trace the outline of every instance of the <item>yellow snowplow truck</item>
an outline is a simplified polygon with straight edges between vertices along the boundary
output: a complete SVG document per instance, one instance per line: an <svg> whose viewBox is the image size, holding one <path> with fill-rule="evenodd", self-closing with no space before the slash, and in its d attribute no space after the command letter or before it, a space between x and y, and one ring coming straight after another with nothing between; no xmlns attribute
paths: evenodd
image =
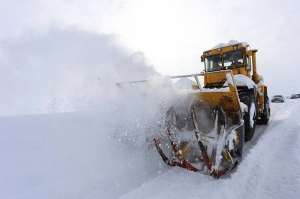
<svg viewBox="0 0 300 199"><path fill-rule="evenodd" d="M165 163L171 166L179 166L195 172L201 172L212 176L217 179L224 174L231 170L242 160L242 156L244 141L252 140L255 130L256 124L267 124L269 120L270 114L269 99L267 93L267 88L264 84L262 76L257 74L256 56L257 50L251 50L249 44L244 42L224 45L221 44L210 50L204 51L201 57L201 62L204 62L204 69L202 73L198 74L178 76L174 76L170 78L194 78L196 83L192 87L191 91L188 93L184 104L175 104L169 109L166 120L166 135L155 139L154 140L157 150ZM200 78L205 82L200 85Z"/></svg>

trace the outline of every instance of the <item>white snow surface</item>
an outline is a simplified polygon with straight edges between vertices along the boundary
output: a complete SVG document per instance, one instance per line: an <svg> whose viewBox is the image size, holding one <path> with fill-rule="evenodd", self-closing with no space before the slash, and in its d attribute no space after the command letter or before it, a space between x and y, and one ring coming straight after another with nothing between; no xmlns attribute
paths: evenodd
<svg viewBox="0 0 300 199"><path fill-rule="evenodd" d="M229 73L226 74L227 82L227 83L231 84L232 88L234 85L233 80L231 74Z"/></svg>
<svg viewBox="0 0 300 199"><path fill-rule="evenodd" d="M231 45L238 44L238 43L242 43L242 45L246 47L248 45L250 45L246 42L240 42L236 40L231 39L228 43L220 43L215 46L212 48L210 49L214 49L224 47Z"/></svg>
<svg viewBox="0 0 300 199"><path fill-rule="evenodd" d="M295 199L300 197L300 116L300 99L286 99L285 103L271 103L271 119L267 125L258 125L253 139L245 144L243 156L243 160L235 170L216 180L212 177L193 172L177 167L168 167L162 160L151 141L152 137L165 131L161 128L165 109L171 102L179 100L169 86L167 80L159 83L160 87L144 85L148 90L135 86L129 86L119 93L118 100L113 101L107 100L98 111L61 113L0 117L0 156L1 160L0 169L0 188L1 198L12 199L58 199L62 198L77 199L119 198L123 199L158 198L248 198L253 199L260 198L269 199L278 198ZM142 92L131 92L131 88L136 91Z"/></svg>
<svg viewBox="0 0 300 199"><path fill-rule="evenodd" d="M246 86L250 89L258 86L253 82L253 80L252 79L244 75L238 74L236 75L234 75L234 79L237 86ZM227 86L228 85L228 78L227 76L227 80L224 84L224 86ZM229 83L232 84L233 84L231 78L229 80L230 80ZM259 84L262 85L263 85L263 83Z"/></svg>
<svg viewBox="0 0 300 199"><path fill-rule="evenodd" d="M237 86L246 86L250 89L256 87L256 86L252 79L244 75L238 74L233 76L235 77L234 78Z"/></svg>
<svg viewBox="0 0 300 199"><path fill-rule="evenodd" d="M175 84L174 82L174 86L179 88L180 89L191 89L193 85L194 86L197 86L197 83L188 78L181 78L177 80Z"/></svg>

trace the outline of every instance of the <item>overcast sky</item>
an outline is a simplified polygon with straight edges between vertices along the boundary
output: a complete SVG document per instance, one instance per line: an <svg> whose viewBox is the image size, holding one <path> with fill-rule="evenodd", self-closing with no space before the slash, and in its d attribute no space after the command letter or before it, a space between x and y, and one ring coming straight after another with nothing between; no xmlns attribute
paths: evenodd
<svg viewBox="0 0 300 199"><path fill-rule="evenodd" d="M300 93L298 57L297 52L300 41L299 37L300 33L300 5L297 0L285 1L286 2L253 0L248 1L218 0L203 1L191 0L180 1L154 0L149 1L129 0L97 0L85 1L81 0L21 1L1 0L0 13L1 30L0 35L0 65L1 71L0 78L0 115L33 114L49 111L49 103L54 103L55 99L65 100L68 96L74 100L90 97L89 93L93 93L105 86L105 82L113 83L114 81L143 78L154 75L156 71L163 75L175 75L197 73L204 69L200 59L202 52L220 43L226 43L231 39L249 43L252 49L258 49L257 59L258 73L264 77L270 95L277 94L289 95L293 93ZM130 77L130 70L141 70L141 77ZM68 110L78 110L73 106L68 106ZM98 80L103 83L95 85ZM110 67L115 68L107 72Z"/></svg>

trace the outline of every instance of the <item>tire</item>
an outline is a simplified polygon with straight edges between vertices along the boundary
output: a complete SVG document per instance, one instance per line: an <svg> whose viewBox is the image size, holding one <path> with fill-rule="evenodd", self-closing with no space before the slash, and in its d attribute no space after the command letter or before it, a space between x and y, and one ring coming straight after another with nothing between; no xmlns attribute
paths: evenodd
<svg viewBox="0 0 300 199"><path fill-rule="evenodd" d="M261 119L258 122L261 124L267 124L269 122L270 116L270 108L269 99L266 93L264 96L264 109L261 115Z"/></svg>
<svg viewBox="0 0 300 199"><path fill-rule="evenodd" d="M254 134L256 126L256 117L257 119L256 113L257 115L256 106L256 101L254 98L253 94L252 94L248 92L241 92L239 98L240 96L240 101L247 105L248 107L248 112L243 116L245 127L245 141L247 141L251 140Z"/></svg>

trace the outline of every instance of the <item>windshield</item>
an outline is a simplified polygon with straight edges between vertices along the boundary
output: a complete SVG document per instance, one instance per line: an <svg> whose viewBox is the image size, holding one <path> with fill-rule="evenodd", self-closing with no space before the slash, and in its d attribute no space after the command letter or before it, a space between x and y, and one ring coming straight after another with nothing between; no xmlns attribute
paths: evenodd
<svg viewBox="0 0 300 199"><path fill-rule="evenodd" d="M237 50L237 51L228 52L221 55L222 54L218 54L206 57L205 60L205 67L206 71L211 71L220 70L224 67L225 68L232 66L234 67L243 65L243 55L241 50ZM222 62L222 55L223 57L223 65Z"/></svg>
<svg viewBox="0 0 300 199"><path fill-rule="evenodd" d="M232 66L238 66L243 64L243 58L242 54L243 55L241 50L237 50L239 51L235 51L226 53L223 54L224 65L225 67Z"/></svg>

